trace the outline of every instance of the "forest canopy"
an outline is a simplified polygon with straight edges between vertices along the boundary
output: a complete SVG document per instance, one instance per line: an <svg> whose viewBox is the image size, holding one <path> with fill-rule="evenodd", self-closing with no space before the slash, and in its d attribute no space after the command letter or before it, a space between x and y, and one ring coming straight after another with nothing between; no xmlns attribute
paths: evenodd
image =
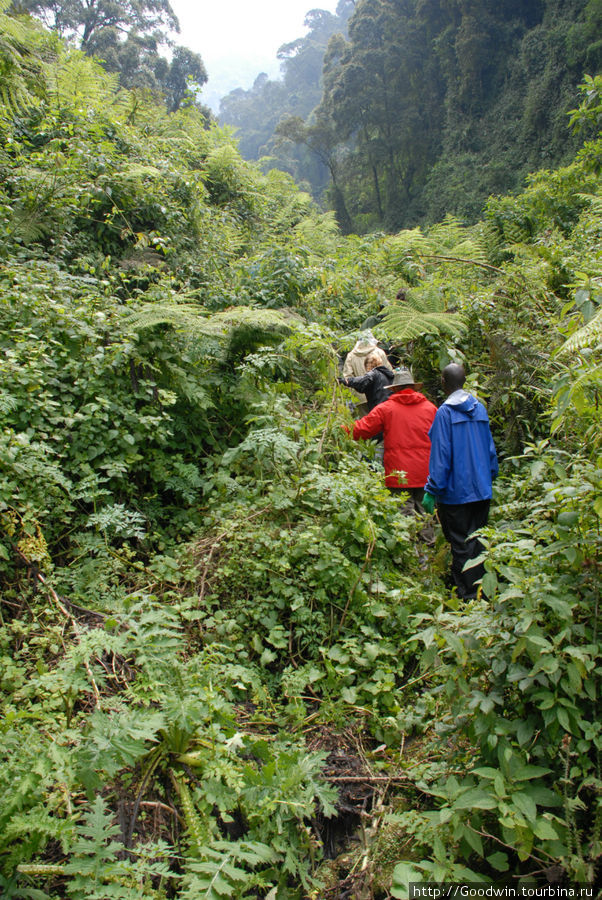
<svg viewBox="0 0 602 900"><path fill-rule="evenodd" d="M251 160L274 152L285 167L287 148L309 151L286 169L309 183L314 196L324 199L345 231L359 233L380 229L391 230L436 222L449 213L473 224L481 215L488 196L519 191L529 171L568 163L580 144L566 129L566 116L585 73L594 76L602 69L602 9L599 0L512 0L508 2L416 0L398 4L389 0L363 0L352 7L339 3L334 30L325 48L312 26L293 59L283 59L283 81L258 81L250 92L233 92L221 102L220 122L237 126L242 155ZM320 46L322 67L298 74L297 59L307 59ZM328 169L328 181L310 165L312 159ZM279 149L273 135L288 140Z"/></svg>
<svg viewBox="0 0 602 900"><path fill-rule="evenodd" d="M183 46L175 45L169 34L180 31L179 22L168 0L73 0L12 0L9 9L15 14L32 14L60 36L73 42L87 55L97 57L107 71L117 73L123 87L149 90L163 97L170 111L175 111L184 103L196 102L194 97L208 78L206 70L200 55ZM171 49L171 59L159 53L162 47ZM206 116L210 115L208 109L203 109Z"/></svg>
<svg viewBox="0 0 602 900"><path fill-rule="evenodd" d="M534 170L519 193L490 197L472 224L450 213L427 225L348 236L287 173L245 162L230 131L210 122L196 106L127 87L97 59L0 1L0 892L5 900L156 900L408 898L408 883L474 882L542 888L599 882L601 847L600 586L602 319L602 76L584 77L569 103L565 139L579 149L562 167ZM378 338L440 404L440 368L451 361L466 365L469 389L486 403L501 467L483 540L485 573L476 599L461 603L446 581L449 551L437 525L434 547L420 539L425 520L408 515L384 486L373 444L350 441L352 393L338 383L339 363L370 319ZM497 4L495 15L520 11L522 4ZM342 54L329 60L335 82L347 49ZM457 5L421 3L444 16Z"/></svg>

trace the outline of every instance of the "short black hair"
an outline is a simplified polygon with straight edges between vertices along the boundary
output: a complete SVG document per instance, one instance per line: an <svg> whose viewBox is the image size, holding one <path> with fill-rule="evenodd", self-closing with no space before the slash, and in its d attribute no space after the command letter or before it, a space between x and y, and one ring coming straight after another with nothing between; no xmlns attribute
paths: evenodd
<svg viewBox="0 0 602 900"><path fill-rule="evenodd" d="M465 371L463 366L455 363L451 363L444 368L442 372L443 381L445 386L452 391L460 389L464 384L466 377Z"/></svg>

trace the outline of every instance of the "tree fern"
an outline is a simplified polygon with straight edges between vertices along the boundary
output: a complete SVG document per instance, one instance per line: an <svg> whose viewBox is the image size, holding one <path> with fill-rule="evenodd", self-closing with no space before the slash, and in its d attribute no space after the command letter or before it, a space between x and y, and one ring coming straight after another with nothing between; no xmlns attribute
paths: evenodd
<svg viewBox="0 0 602 900"><path fill-rule="evenodd" d="M0 0L0 104L6 108L12 116L21 110L35 104L44 93L45 87L45 79L42 75L42 62L41 45L46 39L41 30L32 24L26 23L6 14L11 0Z"/></svg>
<svg viewBox="0 0 602 900"><path fill-rule="evenodd" d="M204 339L204 345L198 348L202 357L206 358L208 353L222 362L229 360L233 364L239 362L249 353L264 345L277 343L299 326L300 321L284 311L243 307L233 307L207 317L205 310L197 305L182 303L149 303L130 315L130 325L135 332L162 324L171 326L185 336L195 340ZM208 405L204 397L198 397L202 406Z"/></svg>
<svg viewBox="0 0 602 900"><path fill-rule="evenodd" d="M423 255L433 253L433 246L429 240L423 233L419 227L402 231L390 238L385 245L385 257L388 265L412 283L419 277L424 274Z"/></svg>
<svg viewBox="0 0 602 900"><path fill-rule="evenodd" d="M561 347L560 352L563 355L581 350L580 349L598 347L602 342L602 309L599 309L590 321L575 332Z"/></svg>
<svg viewBox="0 0 602 900"><path fill-rule="evenodd" d="M447 312L442 295L439 291L431 288L420 292L416 291L408 292L405 302L396 302L389 307L383 320L382 327L390 338L399 342L404 342L428 334L457 334L463 326L462 314Z"/></svg>
<svg viewBox="0 0 602 900"><path fill-rule="evenodd" d="M588 204L593 212L597 217L602 217L602 196L593 194L579 193L575 196Z"/></svg>
<svg viewBox="0 0 602 900"><path fill-rule="evenodd" d="M530 232L526 225L520 223L515 221L503 221L503 227L504 237L509 244L521 244L529 241L530 237Z"/></svg>
<svg viewBox="0 0 602 900"><path fill-rule="evenodd" d="M486 219L480 224L478 236L475 236L475 231L473 228L473 238L477 240L484 254L485 259L490 263L496 265L501 261L505 248L505 243L502 231L498 225L490 219Z"/></svg>
<svg viewBox="0 0 602 900"><path fill-rule="evenodd" d="M109 107L112 114L125 119L128 99L124 92L120 92L118 86L118 75L107 72L95 61L81 52L71 49L64 49L56 65L48 68L47 74L48 90L55 103L62 107L69 106L78 110L84 107L88 112L95 111L107 112Z"/></svg>
<svg viewBox="0 0 602 900"><path fill-rule="evenodd" d="M449 256L458 258L460 260L469 260L472 262L487 262L487 253L483 242L479 241L478 237L473 236L469 237L465 236L463 240L453 246L449 252Z"/></svg>
<svg viewBox="0 0 602 900"><path fill-rule="evenodd" d="M276 333L284 335L290 333L294 320L279 311L244 307L236 307L222 311L208 317L204 308L198 305L183 303L147 303L130 315L130 324L134 330L140 330L162 324L171 326L182 332L192 336L200 335L221 340L230 337L235 329L243 327L252 328L260 332L272 335Z"/></svg>

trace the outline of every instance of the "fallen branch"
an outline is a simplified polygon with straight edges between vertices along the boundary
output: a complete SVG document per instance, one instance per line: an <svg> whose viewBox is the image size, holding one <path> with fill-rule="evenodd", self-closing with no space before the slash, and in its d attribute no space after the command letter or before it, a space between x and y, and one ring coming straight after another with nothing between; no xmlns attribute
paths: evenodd
<svg viewBox="0 0 602 900"><path fill-rule="evenodd" d="M389 776L329 776L325 774L325 778L330 782L336 782L349 783L353 782L382 783L395 782L409 780L409 776L405 775Z"/></svg>

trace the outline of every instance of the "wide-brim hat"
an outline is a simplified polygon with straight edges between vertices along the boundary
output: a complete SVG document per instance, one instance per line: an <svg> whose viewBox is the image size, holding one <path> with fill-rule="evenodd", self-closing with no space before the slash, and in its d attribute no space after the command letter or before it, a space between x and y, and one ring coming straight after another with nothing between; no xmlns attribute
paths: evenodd
<svg viewBox="0 0 602 900"><path fill-rule="evenodd" d="M416 383L410 369L404 367L394 369L394 375L392 383L389 385L385 386L385 390L403 389L403 388L412 387L418 388L422 387L422 383Z"/></svg>

